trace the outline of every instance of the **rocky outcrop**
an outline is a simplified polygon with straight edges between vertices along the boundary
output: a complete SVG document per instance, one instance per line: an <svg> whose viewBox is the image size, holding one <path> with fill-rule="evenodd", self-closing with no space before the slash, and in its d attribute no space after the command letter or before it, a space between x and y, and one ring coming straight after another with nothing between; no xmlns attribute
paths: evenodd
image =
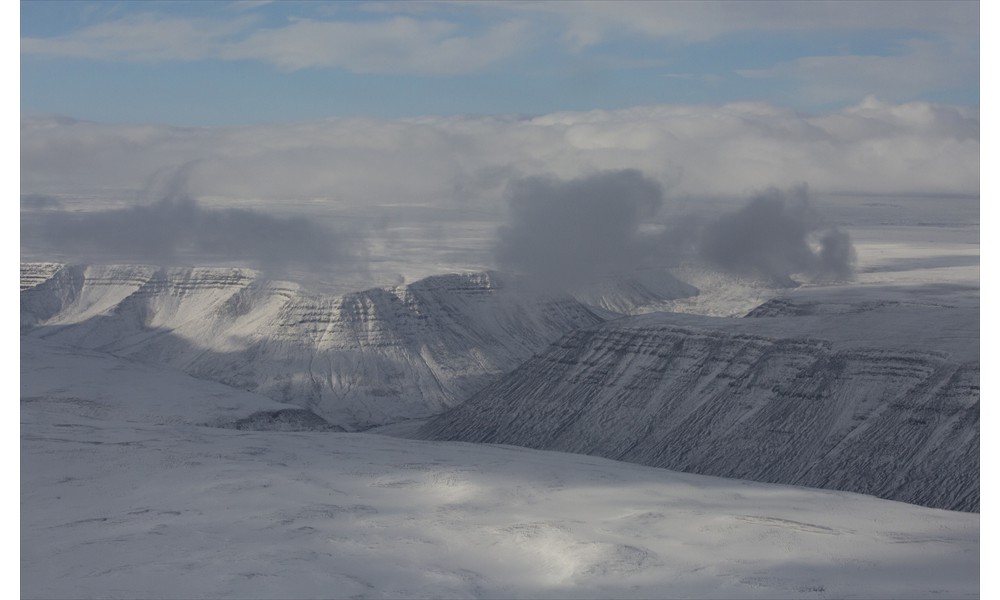
<svg viewBox="0 0 1000 600"><path fill-rule="evenodd" d="M572 329L594 325L603 320L594 311L568 296L517 289L496 273L433 276L400 288L376 288L336 297L312 295L292 284L269 281L250 270L207 268L156 268L144 266L65 266L21 293L22 330L28 335L145 361L173 366L194 376L219 382L307 408L333 424L355 429L432 415L458 403Z"/></svg>
<svg viewBox="0 0 1000 600"><path fill-rule="evenodd" d="M865 306L859 312L763 319L721 319L664 314L622 319L571 333L465 403L430 421L416 435L428 439L496 443L587 454L695 473L851 491L940 508L979 511L979 363L953 339L950 346L934 344L941 331L968 336L978 325L977 309ZM912 335L897 343L891 331L914 322L924 322L927 344L914 344Z"/></svg>

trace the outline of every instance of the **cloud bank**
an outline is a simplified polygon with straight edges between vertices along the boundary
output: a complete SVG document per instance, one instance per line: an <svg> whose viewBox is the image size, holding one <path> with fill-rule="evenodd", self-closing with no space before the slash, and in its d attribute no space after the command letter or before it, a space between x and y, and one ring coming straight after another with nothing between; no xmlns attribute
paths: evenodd
<svg viewBox="0 0 1000 600"><path fill-rule="evenodd" d="M21 116L21 193L54 195L96 192L134 197L152 177L195 160L187 184L194 197L257 199L266 203L306 197L346 205L449 203L503 205L506 179L550 175L566 180L606 170L638 169L674 196L706 195L740 197L770 186L786 188L805 181L814 192L979 194L979 118L977 110L923 103L889 104L871 99L843 110L810 115L766 104L734 104L719 106L664 105L613 111L569 112L532 117L433 117L393 120L352 118L280 125L218 128L183 128L147 125L108 125L47 116Z"/></svg>
<svg viewBox="0 0 1000 600"><path fill-rule="evenodd" d="M54 240L86 246L93 237L116 247L82 248L93 254L106 251L158 259L198 252L280 265L312 261L311 268L348 261L359 246L341 234L320 231L315 221L265 221L239 209L258 208L260 214L305 214L329 220L335 215L362 214L404 220L427 208L457 219L500 222L507 210L510 217L496 256L503 265L570 280L693 251L727 269L778 279L802 271L812 277L842 278L850 274L851 247L845 233L818 229L793 195L759 202L731 219L790 232L776 260L768 248L729 246L725 222L714 225L672 217L665 227L674 234L651 238L646 226L668 198L672 213L703 198L750 199L759 189L790 189L804 181L813 193L906 194L979 194L979 112L925 103L891 104L871 100L842 110L812 116L765 104L739 104L716 107L667 105L615 111L568 112L532 117L433 117L393 120L351 118L268 126L216 128L182 128L146 125L109 125L48 116L21 116L22 219ZM149 193L180 168L186 176L183 188ZM94 211L86 197L115 199L122 212ZM160 240L151 223L171 223L170 231L197 232ZM240 246L246 236L261 240L262 248ZM756 253L753 267L739 264L739 257ZM265 233L274 230L290 239L287 246ZM126 224L146 234L128 239ZM586 263L572 263L570 255L589 257ZM74 238L71 228L93 233ZM152 197L172 200L150 204ZM201 204L183 200L185 193Z"/></svg>

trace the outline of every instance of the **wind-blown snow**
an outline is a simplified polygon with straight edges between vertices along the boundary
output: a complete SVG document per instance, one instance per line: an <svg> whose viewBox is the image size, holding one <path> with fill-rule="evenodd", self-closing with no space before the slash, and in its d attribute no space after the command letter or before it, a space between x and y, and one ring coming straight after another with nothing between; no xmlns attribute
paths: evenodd
<svg viewBox="0 0 1000 600"><path fill-rule="evenodd" d="M23 598L388 597L526 598L615 597L961 598L979 596L979 515L935 510L857 495L683 474L591 457L492 446L412 441L365 434L238 431L205 427L175 417L201 398L194 420L217 414L250 414L271 401L245 393L220 394L218 385L173 375L151 376L148 367L91 352L54 351L30 339L22 353L21 450L21 594ZM77 381L87 370L95 370L92 379Z"/></svg>

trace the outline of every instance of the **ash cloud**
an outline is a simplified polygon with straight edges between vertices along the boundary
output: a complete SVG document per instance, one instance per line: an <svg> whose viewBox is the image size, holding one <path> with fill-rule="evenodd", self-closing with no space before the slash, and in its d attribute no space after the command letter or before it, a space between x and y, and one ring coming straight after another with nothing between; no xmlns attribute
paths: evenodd
<svg viewBox="0 0 1000 600"><path fill-rule="evenodd" d="M359 241L341 233L324 228L305 218L281 218L246 209L206 209L191 196L176 192L152 204L119 209L88 212L51 211L22 222L22 235L36 245L61 254L73 261L114 261L172 265L196 262L212 262L244 264L266 271L282 273L295 269L319 272L359 268Z"/></svg>
<svg viewBox="0 0 1000 600"><path fill-rule="evenodd" d="M508 187L509 223L500 229L496 257L500 266L523 274L548 285L567 287L586 283L601 276L630 269L643 259L648 250L640 233L640 225L658 211L664 201L661 185L636 170L606 171L566 182L550 177L531 177L513 181Z"/></svg>
<svg viewBox="0 0 1000 600"><path fill-rule="evenodd" d="M755 196L740 210L723 216L705 226L698 246L701 256L708 261L733 273L763 279L779 285L794 285L792 275L803 274L812 279L848 279L854 272L854 250L847 233L835 228L822 232L818 216L809 203L807 188L801 186L786 192L773 188ZM814 237L818 249L814 249L811 242Z"/></svg>
<svg viewBox="0 0 1000 600"><path fill-rule="evenodd" d="M725 271L785 287L797 286L794 276L815 280L845 280L854 274L855 251L847 233L835 228L825 228L809 202L805 185L784 191L772 188L754 196L744 207L709 220L692 214L674 216L659 233L643 233L643 225L649 223L664 203L661 185L636 170L606 172L566 181L548 177L532 177L515 181L509 187L509 223L500 229L495 256L500 267L522 273L549 285L570 289L609 275L684 261L707 263Z"/></svg>

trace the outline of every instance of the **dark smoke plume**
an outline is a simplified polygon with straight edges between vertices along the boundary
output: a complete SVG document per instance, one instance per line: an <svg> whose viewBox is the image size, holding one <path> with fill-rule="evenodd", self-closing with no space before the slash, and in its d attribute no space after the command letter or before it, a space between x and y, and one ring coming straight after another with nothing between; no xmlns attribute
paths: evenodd
<svg viewBox="0 0 1000 600"><path fill-rule="evenodd" d="M838 229L833 228L822 235L819 240L820 247L816 272L816 279L846 280L853 277L856 261L856 252L848 234Z"/></svg>
<svg viewBox="0 0 1000 600"><path fill-rule="evenodd" d="M818 250L813 249L809 239L821 229L817 215L808 202L807 188L800 186L786 193L773 188L757 195L743 208L707 224L702 231L699 247L701 256L708 261L733 273L764 279L778 285L795 285L791 275L802 274L812 279L847 279L853 274L855 255L848 234L835 228L822 233L818 239Z"/></svg>
<svg viewBox="0 0 1000 600"><path fill-rule="evenodd" d="M568 181L547 177L532 177L511 182L508 189L509 223L500 229L496 257L501 267L522 273L550 285L569 287L588 282L600 276L632 269L649 252L639 232L640 224L658 211L662 203L662 190L659 184L635 170L605 172Z"/></svg>
<svg viewBox="0 0 1000 600"><path fill-rule="evenodd" d="M530 276L544 283L567 288L584 285L606 275L622 273L642 267L661 266L681 260L704 261L726 271L783 286L795 286L794 274L814 280L851 278L854 265L854 249L847 234L837 229L824 229L808 201L807 187L801 186L785 192L773 188L755 196L743 208L709 221L690 215L675 217L659 235L641 234L641 226L658 212L663 202L661 186L636 170L606 172L568 181L538 177L513 181L508 188L510 214L508 224L500 229L496 253L498 265Z"/></svg>
<svg viewBox="0 0 1000 600"><path fill-rule="evenodd" d="M302 269L325 272L353 265L357 255L356 241L302 218L279 218L255 211L240 209L204 209L190 196L176 194L149 205L95 212L48 212L37 218L22 223L22 235L40 246L59 253L73 261L109 261L138 262L162 265L184 264L193 261L212 261L230 264L243 263L264 270Z"/></svg>

